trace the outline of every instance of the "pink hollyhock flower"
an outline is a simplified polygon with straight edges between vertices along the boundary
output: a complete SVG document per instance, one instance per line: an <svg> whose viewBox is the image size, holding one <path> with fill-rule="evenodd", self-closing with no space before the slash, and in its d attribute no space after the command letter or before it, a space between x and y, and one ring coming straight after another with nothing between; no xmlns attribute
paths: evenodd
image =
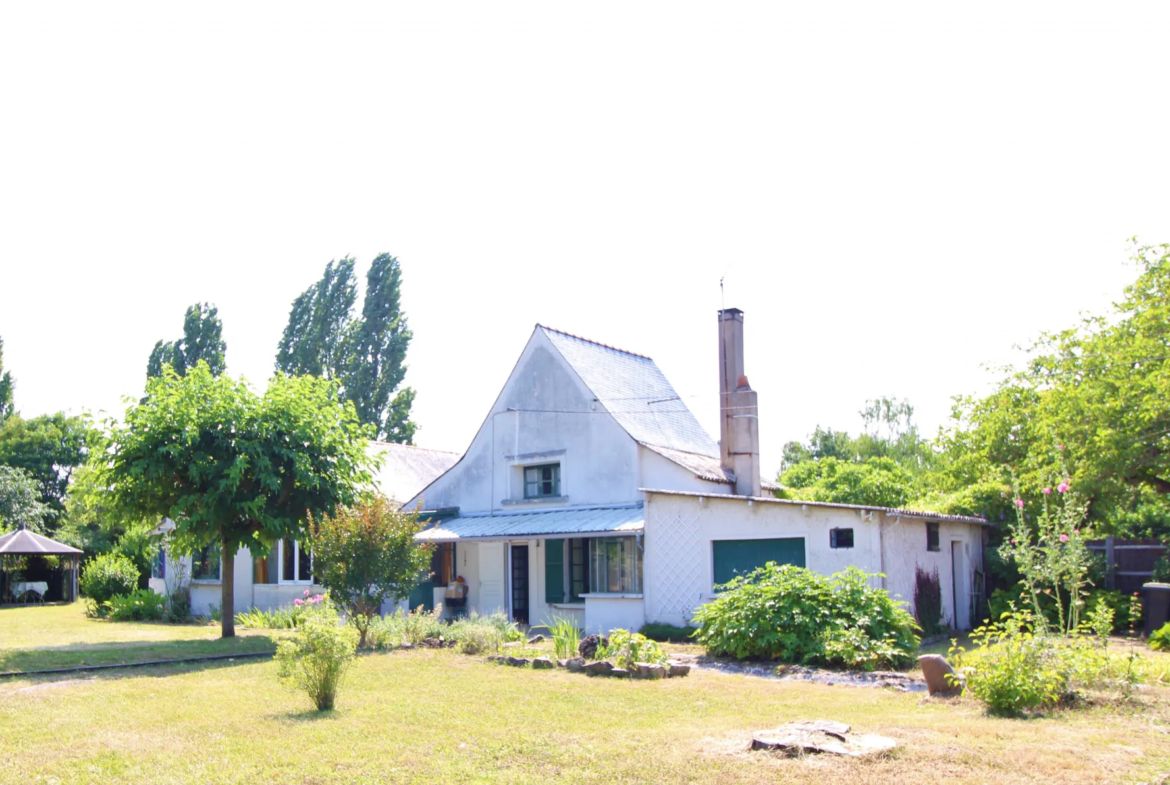
<svg viewBox="0 0 1170 785"><path fill-rule="evenodd" d="M1065 448L1065 446L1063 445L1057 445L1058 452L1059 451L1063 451Z"/></svg>
<svg viewBox="0 0 1170 785"><path fill-rule="evenodd" d="M1016 541L1013 537L1010 541L1011 544L1016 544Z"/></svg>
<svg viewBox="0 0 1170 785"><path fill-rule="evenodd" d="M1049 487L1044 487L1041 492L1045 495L1049 495L1052 493L1052 489Z"/></svg>
<svg viewBox="0 0 1170 785"><path fill-rule="evenodd" d="M1058 492L1065 493L1070 490L1070 485L1066 482L1062 482L1057 488Z"/></svg>
<svg viewBox="0 0 1170 785"><path fill-rule="evenodd" d="M1019 508L1021 509L1025 506L1025 502L1021 499L1016 499L1015 501L1015 505Z"/></svg>
<svg viewBox="0 0 1170 785"><path fill-rule="evenodd" d="M294 605L299 606L300 606L304 605L304 601L302 599L298 598L294 600Z"/></svg>
<svg viewBox="0 0 1170 785"><path fill-rule="evenodd" d="M1073 532L1075 534L1079 534L1079 529L1074 529Z"/></svg>
<svg viewBox="0 0 1170 785"><path fill-rule="evenodd" d="M1067 534L1061 534L1059 538L1062 543L1066 543L1070 540Z"/></svg>
<svg viewBox="0 0 1170 785"><path fill-rule="evenodd" d="M303 596L305 597L309 597L311 593L311 591L307 589L303 591Z"/></svg>

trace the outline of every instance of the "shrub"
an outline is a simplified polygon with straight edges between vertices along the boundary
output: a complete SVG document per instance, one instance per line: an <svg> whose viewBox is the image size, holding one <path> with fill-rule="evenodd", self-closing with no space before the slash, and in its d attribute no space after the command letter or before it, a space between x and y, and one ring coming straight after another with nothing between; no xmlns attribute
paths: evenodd
<svg viewBox="0 0 1170 785"><path fill-rule="evenodd" d="M962 668L974 664L967 672L966 689L983 702L994 712L1011 714L1055 704L1068 695L1070 686L1067 670L1062 663L1053 638L1045 635L1035 635L1032 630L1033 616L1028 612L1008 611L1000 622L979 627L970 636L978 646L977 653L973 658L960 647L952 647L950 654L956 665Z"/></svg>
<svg viewBox="0 0 1170 785"><path fill-rule="evenodd" d="M723 591L716 600L699 608L694 616L701 626L695 638L713 654L726 654L739 658L764 658L804 664L844 664L850 667L897 667L910 662L918 647L917 624L902 603L894 601L886 591L869 586L869 575L854 567L827 578L804 568L770 563L721 587Z"/></svg>
<svg viewBox="0 0 1170 785"><path fill-rule="evenodd" d="M558 659L567 659L577 657L580 638L580 633L574 620L567 617L554 616L551 622L544 624L549 630L553 641L555 654Z"/></svg>
<svg viewBox="0 0 1170 785"><path fill-rule="evenodd" d="M946 625L942 622L943 604L939 576L937 568L929 573L916 566L915 573L914 604L915 616L924 636L930 637L946 632Z"/></svg>
<svg viewBox="0 0 1170 785"><path fill-rule="evenodd" d="M637 663L664 664L669 660L667 654L653 641L641 634L622 629L615 629L609 633L607 645L599 646L595 656L598 660L613 659L618 666L633 670Z"/></svg>
<svg viewBox="0 0 1170 785"><path fill-rule="evenodd" d="M104 553L96 556L87 564L81 576L79 584L81 592L93 603L99 606L117 596L129 595L137 590L139 573L138 569L128 557L119 553Z"/></svg>
<svg viewBox="0 0 1170 785"><path fill-rule="evenodd" d="M359 635L352 627L341 625L336 612L327 601L304 618L296 636L279 642L276 655L279 677L292 689L305 691L319 711L332 709L346 673L355 658Z"/></svg>
<svg viewBox="0 0 1170 785"><path fill-rule="evenodd" d="M651 640L659 642L670 642L681 643L690 642L697 632L696 628L688 626L681 627L663 623L648 623L638 631Z"/></svg>
<svg viewBox="0 0 1170 785"><path fill-rule="evenodd" d="M312 595L309 590L305 590L302 598L295 599L293 604L266 611L255 608L237 613L235 622L241 626L257 629L294 629L299 627L306 614L316 611L316 606L326 601L326 595L322 594Z"/></svg>
<svg viewBox="0 0 1170 785"><path fill-rule="evenodd" d="M1147 678L1146 666L1134 650L1115 654L1110 652L1107 636L1112 627L1112 609L1100 601L1090 612L1078 633L1071 636L1050 634L1045 626L1037 624L1031 611L1008 610L998 622L979 627L971 637L979 646L970 652L954 645L951 650L954 665L967 670L967 690L995 712L1013 714L1054 705L1075 698L1080 690L1113 690L1128 699L1134 686Z"/></svg>
<svg viewBox="0 0 1170 785"><path fill-rule="evenodd" d="M1165 650L1170 651L1170 623L1167 623L1158 630L1151 634L1148 640L1149 647L1156 650Z"/></svg>
<svg viewBox="0 0 1170 785"><path fill-rule="evenodd" d="M190 592L188 587L180 587L170 592L167 602L167 606L165 616L166 620L173 623L182 623L189 620L191 608L190 603Z"/></svg>
<svg viewBox="0 0 1170 785"><path fill-rule="evenodd" d="M1151 582L1164 583L1170 583L1170 551L1166 551L1162 557L1157 561L1153 567L1150 579Z"/></svg>
<svg viewBox="0 0 1170 785"><path fill-rule="evenodd" d="M473 655L498 651L504 643L503 638L495 627L484 624L469 624L459 627L452 625L452 639L457 641L460 652L464 654Z"/></svg>
<svg viewBox="0 0 1170 785"><path fill-rule="evenodd" d="M140 589L126 595L116 596L103 604L104 615L113 621L157 621L163 619L166 610L167 600L164 596L149 589Z"/></svg>
<svg viewBox="0 0 1170 785"><path fill-rule="evenodd" d="M1102 600L1114 611L1114 630L1128 629L1134 621L1131 617L1132 609L1131 599L1119 591L1095 588L1082 592L1082 609L1091 610ZM989 621L1000 619L1021 601L1029 602L1026 593L1018 589L1013 590L995 589L988 600ZM1050 595L1041 594L1039 598L1046 622L1055 628L1058 624L1056 600ZM1064 607L1068 607L1067 592L1061 596Z"/></svg>

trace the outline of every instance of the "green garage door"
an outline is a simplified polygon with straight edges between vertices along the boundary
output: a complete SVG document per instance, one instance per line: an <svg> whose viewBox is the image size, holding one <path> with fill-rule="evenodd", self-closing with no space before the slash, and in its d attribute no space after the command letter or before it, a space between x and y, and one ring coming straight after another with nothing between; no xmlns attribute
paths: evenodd
<svg viewBox="0 0 1170 785"><path fill-rule="evenodd" d="M717 585L725 583L738 575L747 574L771 561L781 564L790 564L800 567L805 567L805 555L804 538L783 538L773 539L714 541L714 583Z"/></svg>

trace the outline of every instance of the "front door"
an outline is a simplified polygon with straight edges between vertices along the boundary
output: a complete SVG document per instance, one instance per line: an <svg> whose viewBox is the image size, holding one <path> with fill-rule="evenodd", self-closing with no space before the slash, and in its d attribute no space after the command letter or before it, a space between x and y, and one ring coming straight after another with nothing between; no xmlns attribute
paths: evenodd
<svg viewBox="0 0 1170 785"><path fill-rule="evenodd" d="M966 561L964 557L963 543L958 541L952 541L952 579L954 619L954 628L960 630L969 629L970 611L969 601L970 593L967 584Z"/></svg>
<svg viewBox="0 0 1170 785"><path fill-rule="evenodd" d="M528 545L511 545L511 598L512 618L516 623L529 624L529 576Z"/></svg>

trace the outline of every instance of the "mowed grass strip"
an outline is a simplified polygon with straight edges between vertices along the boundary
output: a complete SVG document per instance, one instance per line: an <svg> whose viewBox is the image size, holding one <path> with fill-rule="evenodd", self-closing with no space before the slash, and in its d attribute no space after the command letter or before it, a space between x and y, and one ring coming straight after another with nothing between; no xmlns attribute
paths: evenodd
<svg viewBox="0 0 1170 785"><path fill-rule="evenodd" d="M89 665L121 664L275 650L274 635L269 631L241 630L237 639L220 640L219 625L201 624L176 625L161 623L113 622L86 618L81 602L69 605L0 607L0 672L41 670Z"/></svg>
<svg viewBox="0 0 1170 785"><path fill-rule="evenodd" d="M1145 691L1139 705L1093 708L1028 720L988 717L973 701L926 701L918 694L784 682L698 671L686 678L648 683L494 665L450 651L415 650L359 657L335 712L316 714L304 696L279 687L273 662L157 668L83 680L15 679L0 685L0 782L351 783L399 782L582 783L753 783L846 781L859 783L1014 782L1141 782L1170 770L1167 703L1161 690ZM853 725L855 732L888 734L901 746L882 760L786 759L744 750L753 731L797 719L836 719Z"/></svg>

